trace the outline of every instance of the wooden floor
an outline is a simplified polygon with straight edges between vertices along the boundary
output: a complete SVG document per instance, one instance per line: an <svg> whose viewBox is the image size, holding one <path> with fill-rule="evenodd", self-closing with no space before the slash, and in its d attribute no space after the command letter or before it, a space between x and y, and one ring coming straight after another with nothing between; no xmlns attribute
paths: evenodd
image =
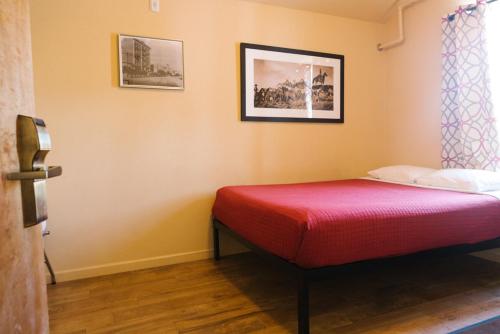
<svg viewBox="0 0 500 334"><path fill-rule="evenodd" d="M274 269L251 252L223 258L218 264L208 260L64 283L48 287L51 333L235 333L295 333L296 304L294 279ZM376 269L344 274L330 280L313 283L311 287L311 333L444 333L500 314L500 263L490 261L472 256L461 256L452 258L384 266Z"/></svg>

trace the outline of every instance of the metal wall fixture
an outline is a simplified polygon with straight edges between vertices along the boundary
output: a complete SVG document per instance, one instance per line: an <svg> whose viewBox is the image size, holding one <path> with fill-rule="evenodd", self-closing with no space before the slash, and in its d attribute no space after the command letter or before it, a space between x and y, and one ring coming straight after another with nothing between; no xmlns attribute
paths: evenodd
<svg viewBox="0 0 500 334"><path fill-rule="evenodd" d="M399 1L397 9L398 15L398 28L399 34L398 38L393 41L385 43L379 43L377 46L378 51L383 51L392 48L401 44L405 41L404 20L404 10L414 4L424 0L407 0L405 1Z"/></svg>
<svg viewBox="0 0 500 334"><path fill-rule="evenodd" d="M22 203L24 227L29 227L40 223L48 219L47 209L46 186L46 179L58 176L62 174L62 168L59 166L53 166L47 167L44 161L46 156L51 149L51 142L49 133L42 119L35 118L22 115L18 115L17 120L17 148L20 168L20 172L16 172L7 174L7 180L21 180Z"/></svg>

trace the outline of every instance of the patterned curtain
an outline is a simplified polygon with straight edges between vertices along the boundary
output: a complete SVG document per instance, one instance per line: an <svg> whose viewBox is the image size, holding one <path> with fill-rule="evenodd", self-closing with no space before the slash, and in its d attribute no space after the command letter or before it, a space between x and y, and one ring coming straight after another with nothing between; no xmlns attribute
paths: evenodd
<svg viewBox="0 0 500 334"><path fill-rule="evenodd" d="M485 20L487 5L484 1L478 1L476 6L460 7L455 14L443 19L443 43L442 115L442 168L461 168L497 170L499 163L499 145L491 95L489 75Z"/></svg>

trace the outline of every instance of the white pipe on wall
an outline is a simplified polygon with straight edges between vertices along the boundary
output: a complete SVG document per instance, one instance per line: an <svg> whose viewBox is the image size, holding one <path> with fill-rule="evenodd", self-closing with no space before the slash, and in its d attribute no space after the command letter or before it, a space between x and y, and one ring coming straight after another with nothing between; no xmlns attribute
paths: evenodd
<svg viewBox="0 0 500 334"><path fill-rule="evenodd" d="M403 43L405 39L404 26L404 10L408 7L418 2L424 1L422 0L409 0L402 3L400 3L398 7L398 24L399 36L396 40L382 44L383 43L379 43L376 48L380 51L383 51L401 44Z"/></svg>

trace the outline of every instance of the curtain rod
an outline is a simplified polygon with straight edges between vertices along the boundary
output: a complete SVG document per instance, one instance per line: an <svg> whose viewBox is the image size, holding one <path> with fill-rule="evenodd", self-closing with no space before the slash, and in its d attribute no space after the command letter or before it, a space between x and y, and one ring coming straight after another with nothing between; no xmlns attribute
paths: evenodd
<svg viewBox="0 0 500 334"><path fill-rule="evenodd" d="M448 20L449 21L453 21L455 19L456 15L457 14L451 14L447 16ZM489 4L493 3L494 2L499 1L497 0L487 0L486 3ZM473 7L469 7L466 9L473 10L477 9L477 6L471 6Z"/></svg>

